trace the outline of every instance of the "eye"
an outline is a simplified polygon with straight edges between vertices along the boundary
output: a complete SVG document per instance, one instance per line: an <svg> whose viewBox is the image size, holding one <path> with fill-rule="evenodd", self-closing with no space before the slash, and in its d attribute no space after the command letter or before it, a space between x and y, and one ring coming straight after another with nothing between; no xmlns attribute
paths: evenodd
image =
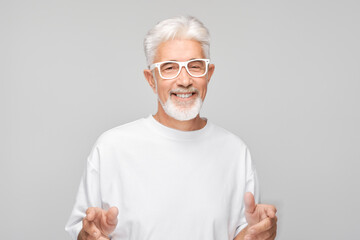
<svg viewBox="0 0 360 240"><path fill-rule="evenodd" d="M199 61L195 60L196 61L192 61L188 63L188 68L192 70L197 71L204 68L204 64L205 65L203 61Z"/></svg>
<svg viewBox="0 0 360 240"><path fill-rule="evenodd" d="M161 71L174 71L178 69L178 67L176 63L169 62L171 63L165 63L161 65Z"/></svg>

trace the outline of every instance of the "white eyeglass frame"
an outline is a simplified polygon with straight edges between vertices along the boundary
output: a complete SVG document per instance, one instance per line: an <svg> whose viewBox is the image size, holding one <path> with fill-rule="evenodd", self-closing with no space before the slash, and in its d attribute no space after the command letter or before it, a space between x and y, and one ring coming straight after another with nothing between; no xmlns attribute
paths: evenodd
<svg viewBox="0 0 360 240"><path fill-rule="evenodd" d="M193 77L202 77L206 75L208 71L208 67L210 62L210 59L193 59L185 62L173 61L168 61L158 62L151 65L150 68L151 71L156 68L158 69L159 74L162 79L173 79L177 77L180 73L182 69L182 67L185 67L186 70L189 75ZM179 65L179 70L177 74L173 77L169 78L163 77L161 73L160 66L164 63L178 63ZM193 76L195 75L191 74L187 66L189 62L198 61L198 60L202 60L205 61L206 67L204 74L197 76Z"/></svg>

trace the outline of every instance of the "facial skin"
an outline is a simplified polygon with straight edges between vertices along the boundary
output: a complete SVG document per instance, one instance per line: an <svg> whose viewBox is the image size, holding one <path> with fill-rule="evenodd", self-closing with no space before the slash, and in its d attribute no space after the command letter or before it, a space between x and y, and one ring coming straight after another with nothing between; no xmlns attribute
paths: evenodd
<svg viewBox="0 0 360 240"><path fill-rule="evenodd" d="M153 117L166 126L180 130L187 131L197 130L200 129L206 125L206 121L198 115L192 119L184 121L180 121L168 115L163 108L161 103L165 104L171 97L172 103L179 109L186 108L190 108L194 105L196 97L200 97L203 102L207 92L207 87L214 70L215 66L210 64L206 75L202 77L191 77L183 66L180 73L176 78L169 80L165 80L161 78L156 67L152 72L148 69L144 70L144 75L150 86L158 96L158 112ZM176 39L161 43L158 48L155 56L154 63L173 60L174 61L186 61L198 58L205 58L200 43L194 40ZM179 98L174 93L178 93L177 89L179 89L194 93L193 88L199 90L189 98Z"/></svg>

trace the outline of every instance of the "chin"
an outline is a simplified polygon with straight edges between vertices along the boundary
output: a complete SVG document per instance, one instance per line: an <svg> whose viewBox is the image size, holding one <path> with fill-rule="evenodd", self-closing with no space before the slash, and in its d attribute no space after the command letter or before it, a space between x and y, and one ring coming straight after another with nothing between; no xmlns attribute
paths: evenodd
<svg viewBox="0 0 360 240"><path fill-rule="evenodd" d="M175 119L179 121L186 121L191 120L195 118L199 115L203 102L201 98L199 97L198 97L192 102L191 106L186 107L184 104L178 104L169 97L167 101L163 105L162 101L159 100L166 114Z"/></svg>

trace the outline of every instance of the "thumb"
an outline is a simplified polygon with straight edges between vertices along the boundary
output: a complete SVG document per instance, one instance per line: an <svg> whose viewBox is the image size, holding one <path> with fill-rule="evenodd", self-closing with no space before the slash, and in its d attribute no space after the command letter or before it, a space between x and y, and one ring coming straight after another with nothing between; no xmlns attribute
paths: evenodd
<svg viewBox="0 0 360 240"><path fill-rule="evenodd" d="M245 212L249 214L251 214L255 211L256 207L255 200L253 194L250 192L246 192L244 197L245 207Z"/></svg>
<svg viewBox="0 0 360 240"><path fill-rule="evenodd" d="M106 223L110 225L117 225L118 208L116 207L112 207L106 212L105 216L106 214Z"/></svg>

